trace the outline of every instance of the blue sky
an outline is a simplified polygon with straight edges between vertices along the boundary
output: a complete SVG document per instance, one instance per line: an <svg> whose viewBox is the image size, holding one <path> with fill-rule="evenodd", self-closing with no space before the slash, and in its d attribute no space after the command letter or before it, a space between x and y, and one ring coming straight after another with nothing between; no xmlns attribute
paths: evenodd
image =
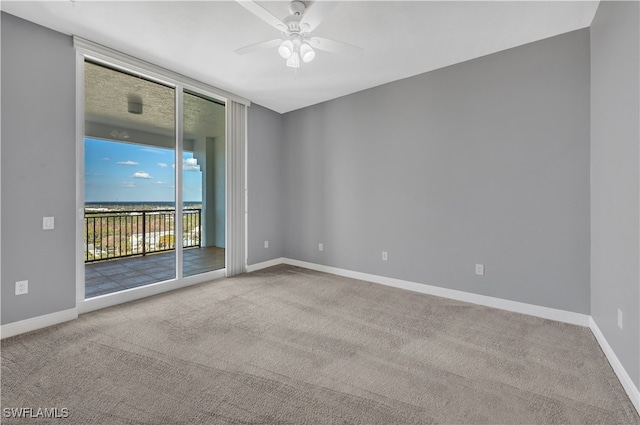
<svg viewBox="0 0 640 425"><path fill-rule="evenodd" d="M85 138L84 144L85 158L85 202L145 201L147 202L174 201L175 183L174 173L175 161L175 150L89 138ZM200 202L202 192L200 167L190 152L183 152L183 172L184 200L191 202Z"/></svg>

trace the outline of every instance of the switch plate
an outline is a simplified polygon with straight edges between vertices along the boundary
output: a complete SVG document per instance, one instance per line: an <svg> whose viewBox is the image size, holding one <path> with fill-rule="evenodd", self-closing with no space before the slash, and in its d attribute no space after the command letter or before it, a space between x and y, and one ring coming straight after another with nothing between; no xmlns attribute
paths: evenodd
<svg viewBox="0 0 640 425"><path fill-rule="evenodd" d="M619 308L618 310L618 327L621 329L623 329L623 313Z"/></svg>
<svg viewBox="0 0 640 425"><path fill-rule="evenodd" d="M269 242L270 241L266 240L264 242L264 248L268 248L269 246Z"/></svg>
<svg viewBox="0 0 640 425"><path fill-rule="evenodd" d="M476 264L475 267L475 274L478 275L484 275L484 264Z"/></svg>
<svg viewBox="0 0 640 425"><path fill-rule="evenodd" d="M323 243L319 243L318 245L318 249L319 251L323 251Z"/></svg>
<svg viewBox="0 0 640 425"><path fill-rule="evenodd" d="M25 280L21 281L17 281L15 284L15 295L20 295L29 293L28 292L28 280Z"/></svg>
<svg viewBox="0 0 640 425"><path fill-rule="evenodd" d="M43 230L50 230L54 229L54 217L43 217Z"/></svg>
<svg viewBox="0 0 640 425"><path fill-rule="evenodd" d="M383 251L382 254L382 261L388 261L388 253L385 251Z"/></svg>

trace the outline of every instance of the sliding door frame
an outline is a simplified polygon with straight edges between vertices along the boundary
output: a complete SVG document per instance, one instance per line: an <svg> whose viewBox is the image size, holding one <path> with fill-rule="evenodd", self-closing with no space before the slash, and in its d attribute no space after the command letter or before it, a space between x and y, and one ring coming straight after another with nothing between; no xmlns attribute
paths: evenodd
<svg viewBox="0 0 640 425"><path fill-rule="evenodd" d="M236 258L229 258L230 253L237 252L233 247L240 246L246 247L246 232L241 236L244 240L235 240L234 233L226 232L225 268L183 278L182 243L176 243L176 278L169 280L88 299L85 299L84 244L83 228L84 214L84 141L85 134L84 85L84 62L89 61L120 71L136 75L151 81L173 88L175 92L175 205L176 217L181 217L183 209L183 170L182 161L184 137L183 132L183 95L185 90L203 95L224 102L226 111L230 101L247 107L251 104L248 100L198 81L80 38L74 37L74 46L76 50L76 219L76 304L79 313L91 311L226 276L227 272L226 267L230 261L238 262ZM239 193L231 195L244 199L246 195L246 178L242 183L241 188L229 181L233 171L238 169L246 171L246 156L242 155L226 165L226 193L229 200L230 190L238 189ZM238 135L228 134L231 130L226 119L225 141L228 150L230 140ZM182 220L175 220L175 235L182 235ZM225 206L225 226L229 229L229 209L228 201ZM232 222L243 221L246 230L246 218L245 211L241 211L243 217L234 217ZM246 124L240 137L246 150ZM246 249L242 249L244 258L239 261L246 265Z"/></svg>

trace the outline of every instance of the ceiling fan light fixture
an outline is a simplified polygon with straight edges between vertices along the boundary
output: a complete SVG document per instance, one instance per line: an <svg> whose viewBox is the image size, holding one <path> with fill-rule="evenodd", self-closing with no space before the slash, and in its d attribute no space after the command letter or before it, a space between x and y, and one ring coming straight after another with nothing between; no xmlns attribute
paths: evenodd
<svg viewBox="0 0 640 425"><path fill-rule="evenodd" d="M315 52L313 48L307 43L305 43L301 45L300 50L300 54L302 58L303 62L307 63L312 61L315 57Z"/></svg>
<svg viewBox="0 0 640 425"><path fill-rule="evenodd" d="M299 68L300 66L300 58L298 52L293 52L291 56L287 59L286 65L289 67L295 68Z"/></svg>
<svg viewBox="0 0 640 425"><path fill-rule="evenodd" d="M283 41L280 45L278 49L279 54L285 59L290 59L291 57L294 52L294 48L293 43L291 40L288 39Z"/></svg>
<svg viewBox="0 0 640 425"><path fill-rule="evenodd" d="M235 0L243 7L270 26L276 29L281 35L277 38L246 46L235 50L237 54L241 55L267 49L273 49L277 47L279 55L284 58L287 66L296 69L300 67L302 62L308 63L314 61L317 49L331 53L341 53L346 54L359 53L362 49L346 43L320 37L313 37L311 33L322 21L324 17L334 6L335 1L315 0L290 0L290 15L282 19L271 13L268 9L261 5L262 1L258 0Z"/></svg>

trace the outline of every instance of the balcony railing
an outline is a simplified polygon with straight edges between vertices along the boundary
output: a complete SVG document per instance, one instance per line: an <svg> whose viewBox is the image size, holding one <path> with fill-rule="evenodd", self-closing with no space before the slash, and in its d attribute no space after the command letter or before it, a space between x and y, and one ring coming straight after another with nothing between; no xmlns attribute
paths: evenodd
<svg viewBox="0 0 640 425"><path fill-rule="evenodd" d="M84 219L85 262L91 262L166 251L175 250L175 210L168 209L164 210L123 210L103 212L85 212ZM184 248L201 246L201 209L196 209L183 210L183 224L182 243Z"/></svg>

